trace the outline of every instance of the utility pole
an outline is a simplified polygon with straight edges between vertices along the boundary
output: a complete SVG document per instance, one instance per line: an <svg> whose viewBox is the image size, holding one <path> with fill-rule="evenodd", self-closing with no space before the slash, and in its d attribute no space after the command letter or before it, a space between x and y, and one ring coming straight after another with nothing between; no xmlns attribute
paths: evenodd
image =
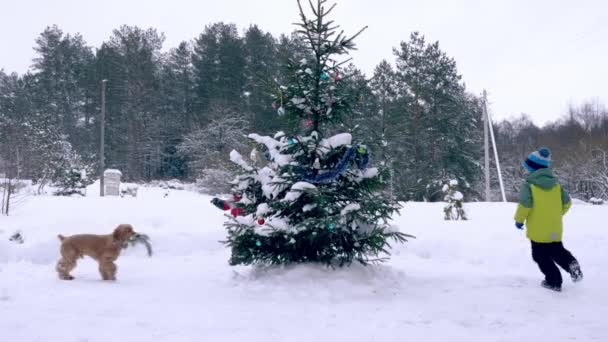
<svg viewBox="0 0 608 342"><path fill-rule="evenodd" d="M489 120L488 120L486 104L487 98L487 93L485 88L483 92L482 114L482 118L484 125L484 144L485 178L485 202L491 202L490 179L490 168L489 145Z"/></svg>
<svg viewBox="0 0 608 342"><path fill-rule="evenodd" d="M492 122L492 119L490 113L487 109L487 94L484 89L484 98L483 102L484 106L483 105L486 120L490 134L495 160L497 170L500 189L503 202L507 202L504 186L503 182L502 175L496 143Z"/></svg>
<svg viewBox="0 0 608 342"><path fill-rule="evenodd" d="M105 97L106 86L107 80L103 79L101 82L101 107L100 130L100 139L99 162L100 184L100 195L102 198L105 194L104 183L105 159L105 108L106 104Z"/></svg>

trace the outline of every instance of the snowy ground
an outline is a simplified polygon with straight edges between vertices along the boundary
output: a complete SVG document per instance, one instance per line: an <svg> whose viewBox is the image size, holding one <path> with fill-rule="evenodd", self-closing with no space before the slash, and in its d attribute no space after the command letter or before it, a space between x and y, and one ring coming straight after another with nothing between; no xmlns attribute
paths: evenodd
<svg viewBox="0 0 608 342"><path fill-rule="evenodd" d="M607 206L576 205L566 219L565 245L580 259L586 279L580 284L572 284L567 277L561 294L539 288L541 277L530 257L529 244L524 235L512 225L513 204L469 204L467 208L472 220L467 222L444 222L440 204L407 204L397 222L405 231L419 238L395 250L391 262L375 267L354 266L336 271L314 266L265 269L227 266L228 252L218 241L224 238L222 213L209 204L210 198L186 191L172 191L166 199L162 189L141 188L138 198L59 198L47 196L32 197L15 209L13 216L0 218L0 341L15 342L28 341L261 341L350 341L608 341L608 295L605 291L608 275L599 268L608 261L606 223ZM75 271L76 281L59 281L54 271L59 244L55 234L106 233L121 222L127 222L153 239L155 256L148 258L143 247L129 250L119 260L118 282L100 282L95 263L85 259ZM8 241L8 235L20 229L27 240L21 246Z"/></svg>

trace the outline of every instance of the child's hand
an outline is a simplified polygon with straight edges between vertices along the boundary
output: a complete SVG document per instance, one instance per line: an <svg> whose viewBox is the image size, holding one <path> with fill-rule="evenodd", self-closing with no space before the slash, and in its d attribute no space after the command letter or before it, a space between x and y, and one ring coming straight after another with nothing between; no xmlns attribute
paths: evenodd
<svg viewBox="0 0 608 342"><path fill-rule="evenodd" d="M524 223L523 225L523 223L515 222L515 225L517 229L523 230Z"/></svg>

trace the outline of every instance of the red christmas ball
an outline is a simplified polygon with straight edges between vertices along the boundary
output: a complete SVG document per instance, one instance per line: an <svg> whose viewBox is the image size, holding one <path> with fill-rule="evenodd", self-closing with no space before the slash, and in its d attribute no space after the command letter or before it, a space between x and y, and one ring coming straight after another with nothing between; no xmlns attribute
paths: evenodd
<svg viewBox="0 0 608 342"><path fill-rule="evenodd" d="M259 218L257 221L259 225L263 225L265 224L265 220L263 218Z"/></svg>

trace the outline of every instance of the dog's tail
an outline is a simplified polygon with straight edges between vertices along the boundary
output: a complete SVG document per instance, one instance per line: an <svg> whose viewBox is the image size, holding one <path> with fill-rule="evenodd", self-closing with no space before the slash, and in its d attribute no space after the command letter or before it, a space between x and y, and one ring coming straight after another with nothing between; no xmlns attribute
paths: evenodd
<svg viewBox="0 0 608 342"><path fill-rule="evenodd" d="M60 234L59 233L58 237L60 241L64 241L66 237Z"/></svg>

